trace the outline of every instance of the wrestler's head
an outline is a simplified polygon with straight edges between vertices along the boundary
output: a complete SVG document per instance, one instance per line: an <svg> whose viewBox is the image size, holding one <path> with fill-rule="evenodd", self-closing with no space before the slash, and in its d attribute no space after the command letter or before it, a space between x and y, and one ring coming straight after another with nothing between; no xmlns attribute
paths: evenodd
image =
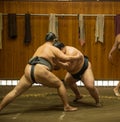
<svg viewBox="0 0 120 122"><path fill-rule="evenodd" d="M57 41L55 42L54 42L53 46L54 46L60 49L60 50L66 46L62 43L63 42Z"/></svg>
<svg viewBox="0 0 120 122"><path fill-rule="evenodd" d="M50 32L48 33L47 33L45 38L46 42L49 41L56 41L57 39L56 35L54 33Z"/></svg>

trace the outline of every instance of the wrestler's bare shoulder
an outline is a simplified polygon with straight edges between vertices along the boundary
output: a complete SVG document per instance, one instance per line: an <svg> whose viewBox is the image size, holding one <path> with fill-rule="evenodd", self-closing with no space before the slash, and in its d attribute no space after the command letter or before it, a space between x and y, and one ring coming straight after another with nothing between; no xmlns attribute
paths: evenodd
<svg viewBox="0 0 120 122"><path fill-rule="evenodd" d="M42 46L38 47L38 48L34 54L33 57L35 56L39 56L43 57L46 56L51 57L56 57L54 56L61 57L59 55L62 53L63 54L60 50L52 45L48 44L43 44ZM48 55L49 55L50 56L48 56Z"/></svg>
<svg viewBox="0 0 120 122"><path fill-rule="evenodd" d="M73 53L73 55L77 53L80 53L78 54L82 55L82 52L76 48L71 46L66 46L66 50L68 54L72 55Z"/></svg>

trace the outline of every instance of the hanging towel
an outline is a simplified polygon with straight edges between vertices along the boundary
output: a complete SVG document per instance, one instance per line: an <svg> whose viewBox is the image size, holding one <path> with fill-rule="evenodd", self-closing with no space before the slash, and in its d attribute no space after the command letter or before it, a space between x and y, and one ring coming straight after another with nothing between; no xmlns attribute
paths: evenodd
<svg viewBox="0 0 120 122"><path fill-rule="evenodd" d="M78 16L79 22L78 20L79 24L79 28L78 29L79 33L78 31L79 39L79 40L82 47L85 43L85 31L84 22L84 18L82 14L79 14Z"/></svg>
<svg viewBox="0 0 120 122"><path fill-rule="evenodd" d="M0 13L0 49L2 49L2 32L3 28L2 17L2 13Z"/></svg>
<svg viewBox="0 0 120 122"><path fill-rule="evenodd" d="M115 22L114 20L115 24L115 35L116 37L119 33L120 35L120 14L119 14L114 17Z"/></svg>
<svg viewBox="0 0 120 122"><path fill-rule="evenodd" d="M57 39L58 37L58 17L55 16L55 14L50 14L49 21L49 30L47 31L52 32L56 35Z"/></svg>
<svg viewBox="0 0 120 122"><path fill-rule="evenodd" d="M25 30L24 43L27 44L31 42L31 31L30 18L30 14L26 13L28 14L25 14Z"/></svg>
<svg viewBox="0 0 120 122"><path fill-rule="evenodd" d="M13 39L17 37L17 25L16 14L12 13L14 14L8 14L8 36Z"/></svg>
<svg viewBox="0 0 120 122"><path fill-rule="evenodd" d="M95 38L95 42L97 42L98 41L103 43L104 39L104 15L97 15L96 20L96 27Z"/></svg>

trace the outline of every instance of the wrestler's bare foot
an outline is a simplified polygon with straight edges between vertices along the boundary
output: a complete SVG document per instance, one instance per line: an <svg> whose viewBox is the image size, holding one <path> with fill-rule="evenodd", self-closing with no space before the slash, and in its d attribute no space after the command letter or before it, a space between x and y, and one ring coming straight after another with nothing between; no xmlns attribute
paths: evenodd
<svg viewBox="0 0 120 122"><path fill-rule="evenodd" d="M77 96L73 101L74 102L76 102L83 98L83 95L79 95L81 96Z"/></svg>
<svg viewBox="0 0 120 122"><path fill-rule="evenodd" d="M97 107L101 107L104 106L100 103L96 103L95 107L96 106Z"/></svg>
<svg viewBox="0 0 120 122"><path fill-rule="evenodd" d="M115 95L115 96L120 97L120 95L119 91L114 88L113 91Z"/></svg>
<svg viewBox="0 0 120 122"><path fill-rule="evenodd" d="M78 108L77 107L67 106L68 107L64 107L64 111L66 112L70 112L78 110Z"/></svg>

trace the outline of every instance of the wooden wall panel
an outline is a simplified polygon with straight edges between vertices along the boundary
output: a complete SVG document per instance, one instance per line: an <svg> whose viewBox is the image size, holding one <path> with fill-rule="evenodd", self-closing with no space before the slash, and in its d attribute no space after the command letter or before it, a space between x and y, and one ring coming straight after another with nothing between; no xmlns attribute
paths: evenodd
<svg viewBox="0 0 120 122"><path fill-rule="evenodd" d="M96 17L92 16L86 16L85 18L86 42L85 46L81 47L79 42L78 39L78 17L58 16L59 22L59 39L65 43L67 45L71 45L81 50L84 54L88 56L92 64L93 70L95 77L95 79L119 79L120 77L119 71L120 67L119 63L120 61L120 53L116 51L116 53L114 53L114 64L116 65L111 65L111 64L108 60L108 54L114 42L114 18L113 16L105 17L105 24L104 43L100 43L100 42L95 43L95 23ZM24 68L29 59L37 48L40 45L44 43L45 34L48 32L49 17L47 16L31 16L32 41L29 45L25 45L23 41L24 39L24 16L17 16L17 21L18 35L17 39L13 40L8 37L7 20L7 16L3 16L3 22L4 27L3 32L3 48L0 52L0 79L16 79L20 78L24 71ZM34 14L48 14L52 13L61 14L114 14L119 14L120 12L119 5L120 7L120 2L29 2L7 1L1 2L0 0L0 12L5 13L11 13L24 14L28 12ZM54 73L62 79L63 79L64 75L66 71L61 69L60 71L54 71Z"/></svg>

